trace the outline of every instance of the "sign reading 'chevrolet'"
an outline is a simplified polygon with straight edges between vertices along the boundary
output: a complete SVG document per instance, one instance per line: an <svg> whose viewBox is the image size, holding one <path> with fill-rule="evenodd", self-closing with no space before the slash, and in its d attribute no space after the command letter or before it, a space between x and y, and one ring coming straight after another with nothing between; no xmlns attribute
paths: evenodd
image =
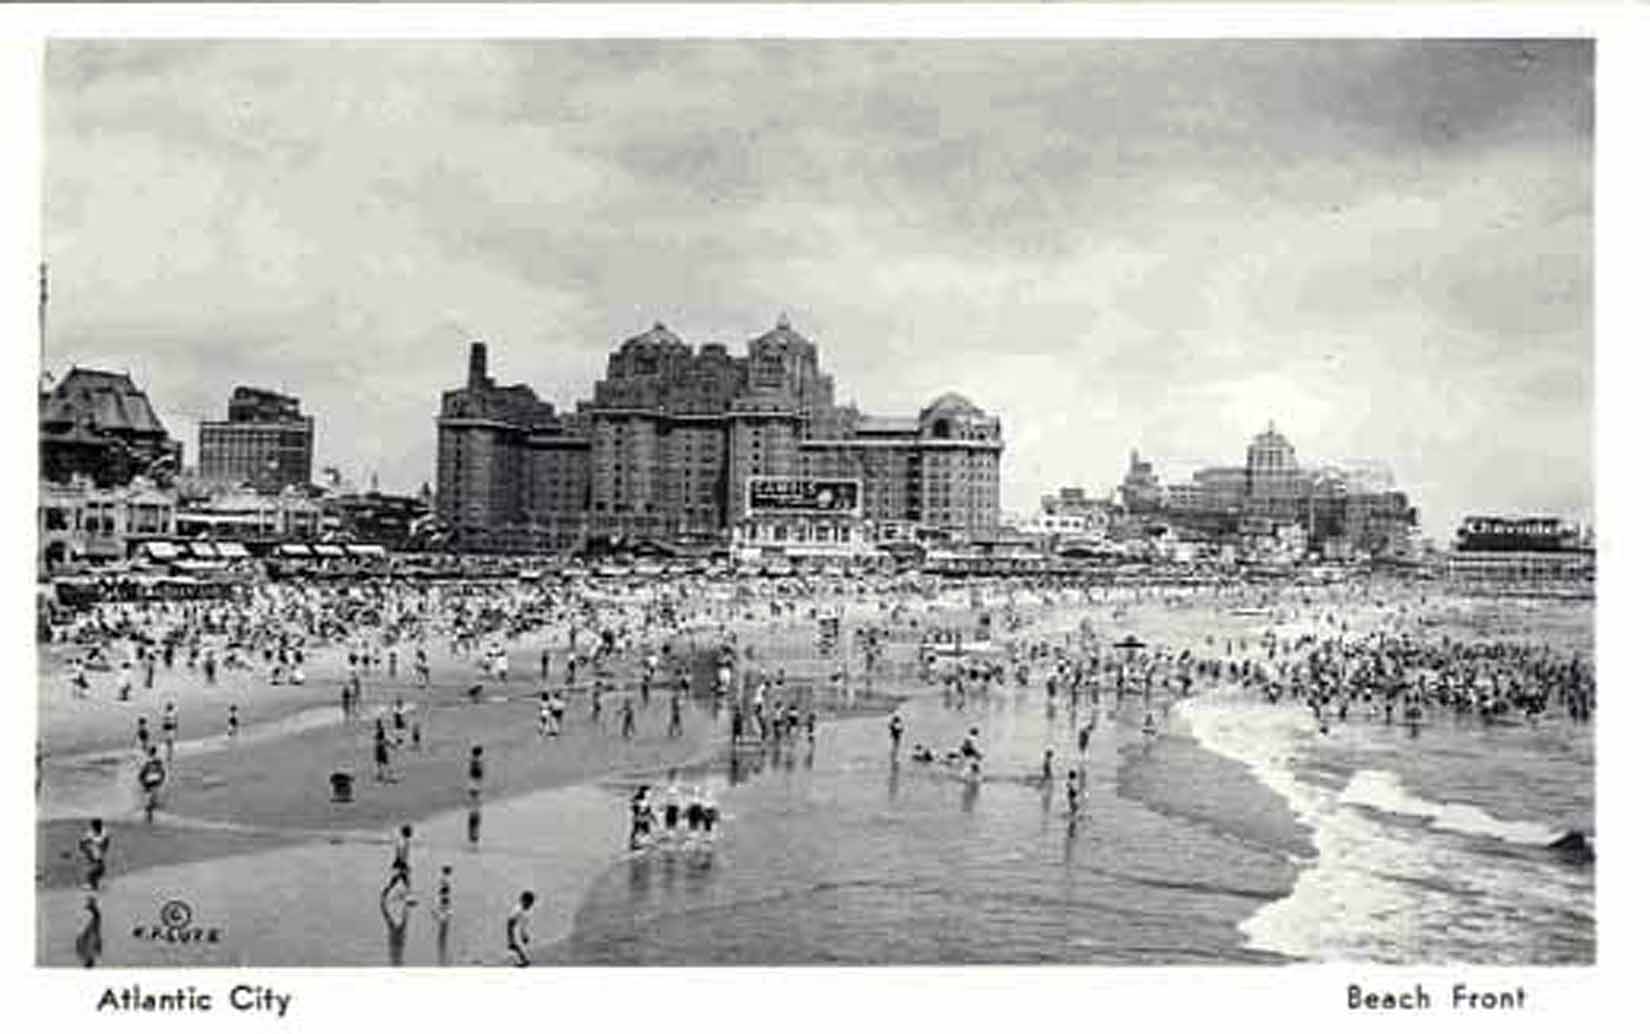
<svg viewBox="0 0 1650 1034"><path fill-rule="evenodd" d="M855 479L801 478L766 476L753 476L747 480L747 511L753 515L772 514L805 514L859 516L861 509L861 483Z"/></svg>

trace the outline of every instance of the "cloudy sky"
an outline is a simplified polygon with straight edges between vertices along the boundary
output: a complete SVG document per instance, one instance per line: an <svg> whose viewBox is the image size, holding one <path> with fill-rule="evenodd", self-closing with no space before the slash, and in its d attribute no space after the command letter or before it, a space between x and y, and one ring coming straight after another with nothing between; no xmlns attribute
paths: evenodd
<svg viewBox="0 0 1650 1034"><path fill-rule="evenodd" d="M1004 507L1024 511L1055 485L1114 486L1132 447L1163 461L1240 462L1246 440L1273 418L1306 458L1383 458L1421 507L1427 533L1444 536L1465 510L1592 513L1592 47L1564 41L604 42L600 43L51 43L47 57L44 233L52 280L47 368L100 364L134 372L193 461L197 420L220 417L231 387L244 382L299 393L320 428L317 461L404 491L433 478L437 395L462 381L466 341L488 340L497 378L528 382L561 407L585 396L617 341L662 319L686 339L743 345L783 313L818 343L843 399L875 412L911 412L943 390L960 389L1005 421Z"/></svg>

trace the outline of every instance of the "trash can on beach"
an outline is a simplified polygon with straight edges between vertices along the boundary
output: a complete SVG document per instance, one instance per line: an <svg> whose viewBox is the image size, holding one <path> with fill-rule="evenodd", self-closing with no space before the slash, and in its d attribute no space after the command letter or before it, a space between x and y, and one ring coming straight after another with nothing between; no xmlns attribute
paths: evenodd
<svg viewBox="0 0 1650 1034"><path fill-rule="evenodd" d="M332 798L333 803L348 803L353 801L353 775L347 772L337 771L330 775Z"/></svg>

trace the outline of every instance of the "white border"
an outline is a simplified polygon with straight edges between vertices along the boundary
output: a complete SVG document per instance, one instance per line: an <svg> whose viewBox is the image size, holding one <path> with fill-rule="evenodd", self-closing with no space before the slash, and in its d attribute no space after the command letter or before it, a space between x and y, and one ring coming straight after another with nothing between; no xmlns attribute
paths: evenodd
<svg viewBox="0 0 1650 1034"><path fill-rule="evenodd" d="M650 6L55 6L0 9L0 120L8 145L0 165L0 326L7 384L16 391L4 474L26 497L33 487L34 345L40 42L48 36L495 38L524 37L1117 37L1598 36L1597 346L1598 518L1601 551L1600 662L1604 718L1599 727L1599 964L1577 969L1432 969L1326 966L1271 968L1066 968L534 971L525 978L509 972L271 971L74 972L32 969L33 943L29 777L34 692L27 632L32 626L32 500L4 510L6 627L4 666L13 699L3 806L19 849L5 854L3 886L13 895L1 961L14 1014L31 1026L113 1024L132 1029L220 1022L235 1015L102 1017L91 1012L98 993L109 984L195 985L222 993L242 978L297 991L294 1013L281 1024L304 1029L404 1027L447 1030L528 1025L725 1029L730 1025L837 1031L844 1027L993 1030L1123 1025L1317 1029L1348 1022L1344 986L1351 981L1398 987L1421 980L1440 998L1460 979L1528 987L1533 1004L1526 1012L1493 1017L1497 1030L1594 1023L1634 1025L1644 906L1641 834L1645 707L1632 652L1647 508L1642 454L1645 327L1641 301L1649 287L1644 98L1650 98L1645 10L1625 3L1593 6L1193 6ZM1385 1015L1381 1023L1449 1023L1444 1007L1424 1016Z"/></svg>

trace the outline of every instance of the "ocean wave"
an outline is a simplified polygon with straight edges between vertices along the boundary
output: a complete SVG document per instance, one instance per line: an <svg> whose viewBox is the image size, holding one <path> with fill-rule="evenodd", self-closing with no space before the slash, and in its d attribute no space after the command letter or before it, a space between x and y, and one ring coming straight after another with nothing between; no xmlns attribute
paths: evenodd
<svg viewBox="0 0 1650 1034"><path fill-rule="evenodd" d="M1563 832L1535 822L1500 819L1473 805L1434 802L1407 792L1397 775L1383 770L1359 770L1339 796L1343 803L1365 807L1379 812L1422 819L1432 828L1472 836L1487 837L1522 846L1547 846L1560 837Z"/></svg>
<svg viewBox="0 0 1650 1034"><path fill-rule="evenodd" d="M1316 859L1301 867L1290 894L1262 906L1238 927L1248 948L1305 961L1415 964L1469 961L1572 961L1592 955L1587 923L1565 917L1583 888L1580 877L1555 876L1529 848L1549 846L1562 832L1536 822L1503 820L1475 805L1435 802L1408 791L1394 773L1377 769L1357 769L1347 780L1311 781L1301 774L1312 766L1319 732L1303 709L1265 705L1225 695L1189 701L1177 709L1185 727L1205 748L1244 764L1261 783L1277 793L1310 832ZM1564 951L1548 936L1544 946L1527 943L1534 927L1573 934L1580 949ZM1477 926L1467 930L1466 912L1478 915Z"/></svg>

